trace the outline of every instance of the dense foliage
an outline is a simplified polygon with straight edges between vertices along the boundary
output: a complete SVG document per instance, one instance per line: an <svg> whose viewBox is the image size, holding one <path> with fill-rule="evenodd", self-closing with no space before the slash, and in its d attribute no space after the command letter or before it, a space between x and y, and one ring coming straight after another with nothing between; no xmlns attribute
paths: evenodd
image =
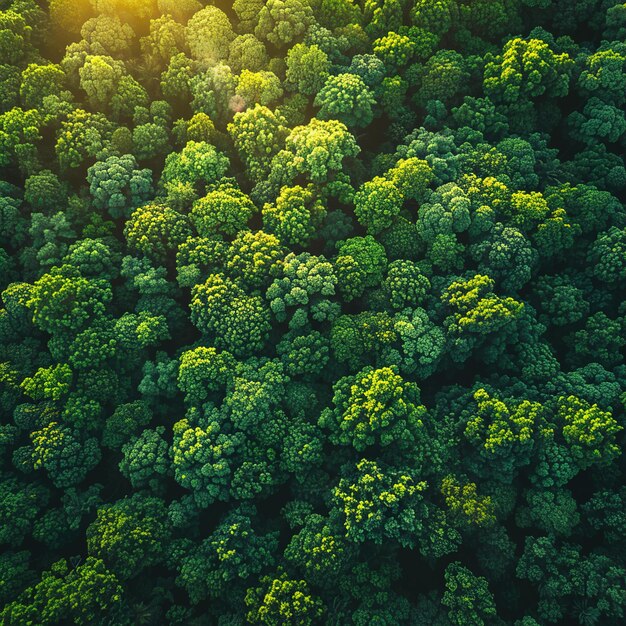
<svg viewBox="0 0 626 626"><path fill-rule="evenodd" d="M8 626L73 625L456 626L620 625L626 623L626 300L626 5L614 0L241 0L214 5L196 0L0 0L0 622Z"/></svg>

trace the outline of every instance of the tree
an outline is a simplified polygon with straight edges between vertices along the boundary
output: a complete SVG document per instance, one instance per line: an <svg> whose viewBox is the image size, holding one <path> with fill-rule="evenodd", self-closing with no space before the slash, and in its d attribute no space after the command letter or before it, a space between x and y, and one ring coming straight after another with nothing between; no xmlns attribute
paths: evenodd
<svg viewBox="0 0 626 626"><path fill-rule="evenodd" d="M236 0L229 5L199 0L0 0L0 545L0 623L13 626L170 624L176 626L263 624L389 626L620 624L626 621L626 493L623 457L626 398L626 165L626 5L610 0Z"/></svg>
<svg viewBox="0 0 626 626"><path fill-rule="evenodd" d="M392 224L394 219L400 212L404 198L394 183L381 177L375 177L374 179L363 184L355 196L355 213L360 223L365 226L370 234L377 234Z"/></svg>
<svg viewBox="0 0 626 626"><path fill-rule="evenodd" d="M489 473L489 467L497 467L499 479L504 480L508 477L513 477L520 468L531 463L533 451L536 445L536 433L542 428L545 418L543 407L539 403L526 400L522 401L502 400L497 397L493 397L484 389L479 389L472 394L476 407L472 416L463 426L463 436L475 445L479 457L476 470L482 474Z"/></svg>
<svg viewBox="0 0 626 626"><path fill-rule="evenodd" d="M188 403L196 404L206 401L214 392L223 391L232 380L237 362L228 351L217 352L216 348L200 346L194 349L183 352L180 358L180 366L178 372L178 386L184 394Z"/></svg>
<svg viewBox="0 0 626 626"><path fill-rule="evenodd" d="M201 282L213 271L218 271L224 262L225 258L226 244L221 238L210 238L190 237L178 247L176 258L177 280L180 286L191 287Z"/></svg>
<svg viewBox="0 0 626 626"><path fill-rule="evenodd" d="M494 281L485 275L476 275L471 279L453 282L444 292L441 299L451 310L452 314L444 322L453 347L451 355L454 359L464 360L475 343L493 333L499 332L501 337L506 335L506 330L514 332L516 321L524 309L524 304L511 297L502 298L493 293ZM483 347L486 357L490 352Z"/></svg>
<svg viewBox="0 0 626 626"><path fill-rule="evenodd" d="M68 252L63 261L69 265L78 268L81 275L90 278L95 278L99 276L109 279L117 278L118 272L117 264L119 263L119 257L103 239L98 239L84 238L69 247Z"/></svg>
<svg viewBox="0 0 626 626"><path fill-rule="evenodd" d="M357 542L371 541L376 544L380 544L384 541L397 541L401 546L412 547L415 543L419 532L422 528L425 509L422 492L426 489L427 483L423 481L418 482L411 475L383 467L373 461L363 459L357 463L356 467L348 477L342 477L337 487L333 488L333 502L342 518L346 536L350 541Z"/></svg>
<svg viewBox="0 0 626 626"><path fill-rule="evenodd" d="M147 425L151 420L151 413L146 403L142 400L135 400L137 401L119 405L107 421L103 431L103 435L102 442L105 447L116 449L121 449L124 443L131 440L138 430Z"/></svg>
<svg viewBox="0 0 626 626"><path fill-rule="evenodd" d="M31 63L27 67L22 73L21 77L20 94L21 102L26 109L42 108L46 97L55 96L58 98L67 97L67 92L64 92L65 80L65 74L59 65L54 64L42 65Z"/></svg>
<svg viewBox="0 0 626 626"><path fill-rule="evenodd" d="M111 505L99 507L96 520L87 528L87 547L91 555L98 559L102 559L122 581L136 576L145 568L158 563L162 559L163 551L169 535L169 525L164 504L160 499L136 493L131 497L120 500Z"/></svg>
<svg viewBox="0 0 626 626"><path fill-rule="evenodd" d="M584 59L584 67L577 81L577 88L586 96L598 96L602 101L616 105L620 105L625 101L621 88L626 80L624 69L626 58L625 52L621 47L614 47L608 44L601 44L598 50ZM614 10L616 7L608 11Z"/></svg>
<svg viewBox="0 0 626 626"><path fill-rule="evenodd" d="M416 50L416 43L409 37L401 34L391 31L373 42L373 48L374 54L383 61L388 71L392 71L403 67L410 63Z"/></svg>
<svg viewBox="0 0 626 626"><path fill-rule="evenodd" d="M187 49L186 35L184 26L173 18L169 11L160 17L150 21L150 30L149 34L142 38L140 42L141 48L144 56L159 63L160 68L164 68L175 55L179 54Z"/></svg>
<svg viewBox="0 0 626 626"><path fill-rule="evenodd" d="M25 537L31 530L35 519L48 500L47 490L37 485L22 482L13 477L2 480L0 491L0 517L4 523L0 537L1 544L19 546Z"/></svg>
<svg viewBox="0 0 626 626"><path fill-rule="evenodd" d="M286 75L285 84L289 88L307 96L315 96L323 87L328 75L330 64L327 54L316 45L309 46L299 43L289 49L286 58Z"/></svg>
<svg viewBox="0 0 626 626"><path fill-rule="evenodd" d="M610 412L603 411L596 405L574 396L559 397L557 405L557 421L562 428L562 435L572 455L582 470L594 463L608 464L620 451L614 441L616 434L622 429Z"/></svg>
<svg viewBox="0 0 626 626"><path fill-rule="evenodd" d="M281 624L311 626L324 615L324 606L320 599L311 594L305 581L289 579L286 573L276 577L266 576L261 579L261 586L249 589L244 600L249 608L246 618L252 624L276 625Z"/></svg>
<svg viewBox="0 0 626 626"><path fill-rule="evenodd" d="M228 350L236 356L248 354L261 348L264 344L270 329L269 312L260 296L248 296L237 283L218 274L211 274L205 283L194 287L192 291L191 310L191 320L202 332L214 338L215 346Z"/></svg>
<svg viewBox="0 0 626 626"><path fill-rule="evenodd" d="M416 227L419 234L426 242L433 243L438 235L446 235L463 232L469 228L471 223L471 203L465 192L457 185L453 183L448 183L439 187L429 195L427 201L422 204L419 209Z"/></svg>
<svg viewBox="0 0 626 626"><path fill-rule="evenodd" d="M76 485L83 481L89 471L99 463L101 455L96 438L88 438L81 440L78 434L56 422L50 422L47 426L30 434L33 447L32 454L32 465L34 469L44 469L55 486L59 488L63 488Z"/></svg>
<svg viewBox="0 0 626 626"><path fill-rule="evenodd" d="M122 449L124 457L120 463L120 472L129 479L133 487L140 488L147 486L158 492L162 478L169 473L170 465L168 457L168 443L163 439L164 427L159 427L154 430L145 429L137 439L124 445Z"/></svg>
<svg viewBox="0 0 626 626"><path fill-rule="evenodd" d="M210 65L206 71L194 75L190 81L190 87L193 98L191 102L191 107L194 112L204 112L223 124L230 119L233 113L242 109L242 103L240 99L234 97L237 84L237 78L233 73L231 68L223 61L215 65Z"/></svg>
<svg viewBox="0 0 626 626"><path fill-rule="evenodd" d="M80 85L86 94L89 102L94 109L101 109L108 110L118 85L125 73L125 67L123 63L105 55L87 55L84 63L79 71L80 81Z"/></svg>
<svg viewBox="0 0 626 626"><path fill-rule="evenodd" d="M283 244L292 245L306 245L310 238L314 235L324 219L326 212L320 199L315 197L314 185L309 185L305 188L299 186L289 187L283 186L275 204L265 204L262 211L264 227L269 232L275 234Z"/></svg>
<svg viewBox="0 0 626 626"><path fill-rule="evenodd" d="M520 289L530 280L537 258L537 254L531 244L517 228L504 227L500 224L496 224L489 237L473 248L473 255L479 262L480 271L499 280L504 290L511 291Z"/></svg>
<svg viewBox="0 0 626 626"><path fill-rule="evenodd" d="M291 331L285 335L277 346L277 352L285 367L285 372L291 376L320 374L328 363L329 357L329 350L327 339L315 329L305 334Z"/></svg>
<svg viewBox="0 0 626 626"><path fill-rule="evenodd" d="M620 156L608 151L604 143L596 143L585 148L574 157L573 161L564 165L564 170L573 174L574 180L587 183L601 190L615 192L626 185L626 171L623 160Z"/></svg>
<svg viewBox="0 0 626 626"><path fill-rule="evenodd" d="M302 37L314 21L312 9L308 3L304 3L299 0L269 0L260 10L256 21L255 34L260 40L265 40L279 48L284 47L293 41Z"/></svg>
<svg viewBox="0 0 626 626"><path fill-rule="evenodd" d="M285 251L280 241L275 235L267 233L261 230L255 232L242 230L235 237L225 253L225 266L228 273L234 278L238 279L253 289L268 286L272 279L279 274L279 264L285 255Z"/></svg>
<svg viewBox="0 0 626 626"><path fill-rule="evenodd" d="M201 543L200 549L190 549L182 558L178 580L187 590L194 604L207 596L213 599L221 598L226 590L235 596L230 603L243 602L245 588L241 584L269 567L274 560L273 554L277 547L277 534L273 532L261 535L253 526L254 519L250 507L240 507L225 517L211 535Z"/></svg>
<svg viewBox="0 0 626 626"><path fill-rule="evenodd" d="M223 177L229 166L229 161L227 157L219 152L211 145L205 142L189 141L180 153L170 153L166 158L161 179L167 190L178 184L189 185L195 188L200 186L213 184Z"/></svg>
<svg viewBox="0 0 626 626"><path fill-rule="evenodd" d="M459 625L471 623L489 623L496 615L496 607L485 578L476 576L457 561L447 566L445 573L446 589L442 598L442 604L448 608L448 615L452 623Z"/></svg>
<svg viewBox="0 0 626 626"><path fill-rule="evenodd" d="M130 47L135 37L135 33L130 25L121 21L118 16L111 16L102 14L85 21L81 29L81 36L90 46L93 52L102 55L109 55L113 57L118 57L129 52Z"/></svg>
<svg viewBox="0 0 626 626"><path fill-rule="evenodd" d="M620 351L622 346L621 333L623 318L611 319L603 311L588 316L584 328L573 333L566 339L570 349L569 360L573 363L582 365L588 362L594 362L599 363L608 368L615 366L621 359Z"/></svg>
<svg viewBox="0 0 626 626"><path fill-rule="evenodd" d="M66 0L52 0L50 4L50 16L53 24L73 34L80 33L81 28L86 21L93 15L93 7L89 4L79 7L75 7Z"/></svg>
<svg viewBox="0 0 626 626"><path fill-rule="evenodd" d="M365 368L354 377L341 378L334 386L333 409L325 409L320 416L320 426L331 430L330 441L342 445L352 445L359 453L376 444L384 447L394 444L401 449L406 446L411 447L415 446L420 437L425 409L420 402L420 391L417 385L404 381L394 368Z"/></svg>
<svg viewBox="0 0 626 626"><path fill-rule="evenodd" d="M592 97L586 103L582 113L578 111L571 113L568 119L571 126L571 136L577 139L583 143L592 144L598 141L604 141L612 143L619 141L626 131L626 117L623 111L614 105L605 103L598 98Z"/></svg>
<svg viewBox="0 0 626 626"><path fill-rule="evenodd" d="M274 72L263 70L256 72L251 72L248 68L241 71L237 81L237 86L235 92L236 96L240 98L242 108L258 104L264 106L268 106L277 102L283 95L283 91L280 80Z"/></svg>
<svg viewBox="0 0 626 626"><path fill-rule="evenodd" d="M226 14L215 6L207 6L195 13L187 23L186 30L187 39L193 58L206 63L213 63L228 58L229 47L235 36L230 22Z"/></svg>
<svg viewBox="0 0 626 626"><path fill-rule="evenodd" d="M362 296L366 289L377 287L382 281L387 264L387 260L384 247L375 240L373 236L369 235L365 237L354 237L341 241L336 244L338 254L335 260L335 270L338 280L338 288L347 301Z"/></svg>
<svg viewBox="0 0 626 626"><path fill-rule="evenodd" d="M442 35L449 31L457 17L458 6L454 0L440 0L433 3L426 0L417 0L414 4L411 10L411 17L412 23L419 27L423 28L438 35Z"/></svg>
<svg viewBox="0 0 626 626"><path fill-rule="evenodd" d="M546 325L563 326L579 321L586 315L589 309L589 305L582 290L575 285L569 277L545 275L537 279L534 287L537 297L539 320Z"/></svg>
<svg viewBox="0 0 626 626"><path fill-rule="evenodd" d="M57 133L57 140L55 146L55 150L61 169L79 168L87 161L92 161L101 157L105 159L110 155L106 154L113 131L113 126L102 113L90 113L81 109L76 109L68 115L66 120L61 123L60 129Z"/></svg>
<svg viewBox="0 0 626 626"><path fill-rule="evenodd" d="M403 309L408 306L422 305L429 290L431 285L429 280L421 271L418 265L409 260L396 260L389 264L386 277L383 286L389 298L390 303L394 309Z"/></svg>
<svg viewBox="0 0 626 626"><path fill-rule="evenodd" d="M238 73L245 69L251 72L256 72L265 68L269 60L265 45L251 33L246 33L236 37L231 44L228 59L228 63L232 68L234 72Z"/></svg>
<svg viewBox="0 0 626 626"><path fill-rule="evenodd" d="M539 617L551 623L567 616L572 618L576 613L578 618L602 619L605 615L608 619L621 618L626 597L623 592L624 570L612 562L608 557L596 554L582 557L580 547L564 543L559 545L550 537L527 537L523 554L517 566L517 577L532 581L537 584L542 583L538 609ZM563 585L556 581L568 581Z"/></svg>
<svg viewBox="0 0 626 626"><path fill-rule="evenodd" d="M318 115L321 119L336 119L344 123L349 127L362 127L367 126L372 122L374 115L372 107L375 103L374 97L372 93L359 76L347 73L328 77L324 85L315 98L314 105L320 108Z"/></svg>
<svg viewBox="0 0 626 626"><path fill-rule="evenodd" d="M72 369L66 364L59 364L46 368L39 368L32 377L25 378L20 385L25 393L35 400L49 399L54 400L59 400L68 393L73 380Z"/></svg>
<svg viewBox="0 0 626 626"><path fill-rule="evenodd" d="M348 131L345 125L335 120L319 120L314 118L306 125L298 126L293 129L285 139L285 150L278 153L273 159L271 169L287 167L289 175L293 177L300 173L308 177L311 181L318 183L328 179L332 174L341 170L343 158L356 156L360 150L354 138Z"/></svg>
<svg viewBox="0 0 626 626"><path fill-rule="evenodd" d="M26 589L17 599L6 605L2 612L2 618L12 625L27 621L50 624L66 619L80 626L84 626L95 621L112 617L123 624L129 617L123 589L120 582L101 560L89 556L85 562L72 569L65 559L53 563L49 570L43 573L40 581L35 585Z"/></svg>
<svg viewBox="0 0 626 626"><path fill-rule="evenodd" d="M413 158L400 159L393 168L389 169L385 175L385 177L394 183L404 198L417 200L421 199L432 181L432 168L425 160L412 157Z"/></svg>
<svg viewBox="0 0 626 626"><path fill-rule="evenodd" d="M243 443L243 433L231 434L219 424L215 414L201 415L196 410L187 417L175 423L173 428L172 465L176 481L184 487L191 490L194 501L199 508L206 508L216 500L227 501L230 496L230 484L232 477L235 456Z"/></svg>
<svg viewBox="0 0 626 626"><path fill-rule="evenodd" d="M16 107L0 115L0 165L4 167L12 164L17 165L26 172L30 172L36 164L36 144L41 137L40 130L42 123L41 116L34 110L23 111L20 107Z"/></svg>
<svg viewBox="0 0 626 626"><path fill-rule="evenodd" d="M170 102L183 102L188 103L191 98L191 80L194 74L195 63L186 56L184 52L181 52L172 56L166 68L162 73L160 79L160 86L164 97Z"/></svg>
<svg viewBox="0 0 626 626"><path fill-rule="evenodd" d="M626 277L626 266L623 265L623 254L622 250L626 242L626 232L613 226L609 230L600 233L589 249L588 258L592 265L594 274L601 280L610 283L617 281Z"/></svg>
<svg viewBox="0 0 626 626"><path fill-rule="evenodd" d="M25 266L34 269L47 268L60 263L68 248L68 243L75 235L64 213L60 211L49 216L39 213L32 213L28 233L32 239L32 247L24 249L21 254Z"/></svg>
<svg viewBox="0 0 626 626"><path fill-rule="evenodd" d="M337 310L327 299L335 294L335 288L337 280L331 264L322 256L316 257L307 252L297 255L291 253L282 261L280 274L267 289L266 296L270 308L276 319L282 322L289 319L290 327L295 328L304 326L308 319L323 322ZM291 313L288 308L296 308Z"/></svg>
<svg viewBox="0 0 626 626"><path fill-rule="evenodd" d="M146 23L154 16L158 7L157 0L136 0L132 5L126 5L123 0L95 0L94 5L97 11L101 13L118 15L122 14L131 24Z"/></svg>
<svg viewBox="0 0 626 626"><path fill-rule="evenodd" d="M111 300L111 291L106 282L99 279L92 280L82 277L76 269L66 265L52 268L48 274L44 274L34 285L26 305L32 312L34 323L43 330L51 333L78 330L89 320L100 315L104 312L106 303Z"/></svg>
<svg viewBox="0 0 626 626"><path fill-rule="evenodd" d="M40 171L28 177L25 182L24 194L24 198L36 211L50 211L56 208L63 207L67 197L67 187L62 182L57 175L50 170L40 170Z"/></svg>
<svg viewBox="0 0 626 626"><path fill-rule="evenodd" d="M247 175L253 182L258 182L264 179L269 173L271 159L281 148L287 133L286 122L285 118L264 106L257 104L255 106L244 111L236 113L232 122L228 124L228 131L242 160L246 165Z"/></svg>
<svg viewBox="0 0 626 626"><path fill-rule="evenodd" d="M168 148L169 138L166 128L162 124L151 122L136 126L133 130L132 135L133 152L138 159L143 160L151 159L165 154Z"/></svg>
<svg viewBox="0 0 626 626"><path fill-rule="evenodd" d="M556 97L568 95L570 75L574 61L565 53L555 54L547 42L537 39L522 40L518 38L505 43L502 54L496 56L486 64L484 72L484 87L486 95L508 103L514 103L524 98L535 98L542 95Z"/></svg>
<svg viewBox="0 0 626 626"><path fill-rule="evenodd" d="M130 209L148 199L152 192L152 172L147 168L139 169L135 158L131 155L125 155L121 157L112 156L103 161L99 161L88 169L87 178L94 204L98 209L106 209L113 218L128 217Z"/></svg>
<svg viewBox="0 0 626 626"><path fill-rule="evenodd" d="M30 51L30 42L32 29L22 15L17 11L8 8L8 10L3 10L0 16L0 31L2 34L2 41L1 52L3 63L7 63L13 65L18 65Z"/></svg>
<svg viewBox="0 0 626 626"><path fill-rule="evenodd" d="M0 106L0 112L5 112L20 105L20 91L21 75L20 68L12 65L4 64L0 64L0 94L2 97L2 103Z"/></svg>
<svg viewBox="0 0 626 626"><path fill-rule="evenodd" d="M416 376L419 379L427 378L439 368L439 364L447 349L447 340L444 330L430 319L425 309L417 307L405 309L396 314L393 319L393 330L401 347L401 357L398 361L398 365L402 373Z"/></svg>
<svg viewBox="0 0 626 626"><path fill-rule="evenodd" d="M398 29L402 26L403 18L403 8L401 2L393 1L367 0L364 6L364 13L363 17L367 25L366 30L370 36L375 37L381 36Z"/></svg>
<svg viewBox="0 0 626 626"><path fill-rule="evenodd" d="M452 50L440 50L429 59L416 77L419 86L414 98L415 103L425 108L429 101L439 101L447 104L455 99L463 91L469 80L470 74L467 63L462 55Z"/></svg>
<svg viewBox="0 0 626 626"><path fill-rule="evenodd" d="M147 204L133 211L125 226L124 233L127 242L130 249L144 254L157 263L164 263L173 257L179 245L191 236L191 229L186 216L166 206L155 204Z"/></svg>
<svg viewBox="0 0 626 626"><path fill-rule="evenodd" d="M334 356L339 363L345 363L350 367L351 371L355 371L367 364L381 360L381 356L397 338L391 316L385 312L378 312L366 311L356 315L341 315L334 320L331 328L330 341Z"/></svg>
<svg viewBox="0 0 626 626"><path fill-rule="evenodd" d="M234 235L246 228L246 224L257 210L251 199L234 185L228 182L224 182L211 188L205 196L194 202L190 216L191 222L201 236L210 237L217 234Z"/></svg>

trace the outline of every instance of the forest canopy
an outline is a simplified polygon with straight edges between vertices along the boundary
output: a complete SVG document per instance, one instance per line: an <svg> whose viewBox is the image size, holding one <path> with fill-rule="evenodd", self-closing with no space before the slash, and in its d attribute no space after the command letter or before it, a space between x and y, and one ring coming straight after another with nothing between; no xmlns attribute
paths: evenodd
<svg viewBox="0 0 626 626"><path fill-rule="evenodd" d="M467 626L620 625L626 622L626 208L626 4L612 0L236 0L0 0L0 622L9 626L162 626Z"/></svg>

